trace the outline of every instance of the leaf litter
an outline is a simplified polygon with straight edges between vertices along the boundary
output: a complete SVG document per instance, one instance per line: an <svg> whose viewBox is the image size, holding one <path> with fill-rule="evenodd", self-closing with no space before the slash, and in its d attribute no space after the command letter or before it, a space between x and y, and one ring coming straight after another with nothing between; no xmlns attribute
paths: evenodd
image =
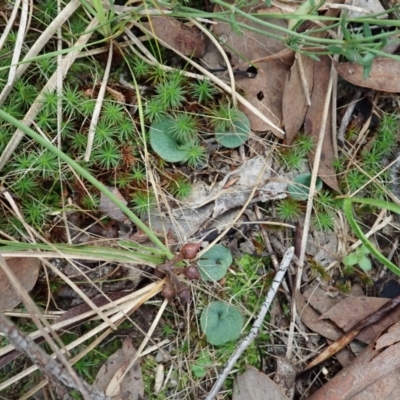
<svg viewBox="0 0 400 400"><path fill-rule="evenodd" d="M14 275L21 285L24 290L29 293L33 288L38 278L41 263L39 259L35 257L15 257L6 259L7 264ZM12 310L14 308L21 302L21 297L9 280L3 269L0 269L0 286L1 284L0 293L0 311Z"/></svg>
<svg viewBox="0 0 400 400"><path fill-rule="evenodd" d="M326 123L318 176L337 193L341 193L333 165L336 150L333 141L332 120L321 121L327 86L331 71L331 61L325 56L318 62L305 56L294 56L281 42L253 32L246 32L244 37L236 32L229 24L217 23L213 33L219 38L230 57L230 62L235 75L236 86L245 93L245 98L286 132L285 142L290 145L302 126L307 134L317 140L322 124ZM225 178L216 185L201 179L193 186L192 197L178 207L172 207L171 213L150 214L148 224L161 235L167 231L171 237L189 239L199 233L202 228L222 225L223 218L247 203L262 203L285 198L289 175L276 174L273 163L261 156L242 162L240 168L224 171ZM363 328L356 338L371 345L359 356L348 355L346 360L337 357L347 369L339 373L310 398L315 400L321 398L386 398L385 386L394 392L400 376L391 370L398 369L398 328L396 311L372 325ZM311 287L303 293L296 292L295 297L301 321L312 331L330 340L337 340L358 321L372 314L390 300L363 296L359 286L354 285L348 296L333 294L327 288ZM209 68L221 68L222 58L200 31L189 24L170 17L152 17L147 27L182 54L202 58ZM293 369L289 360L277 357L278 366L274 380L280 384L281 388L266 375L250 366L234 383L233 399L252 398L265 398L265 392L270 399L292 398L294 388ZM119 386L115 384L135 350L129 340L124 339L123 348L110 357L103 369L99 371L95 385L117 400L143 397L143 382L139 365L135 364L132 375L126 382L128 375ZM335 67L341 77L355 85L391 93L397 92L398 61L374 58L369 76L365 78L365 69L360 64L337 62ZM308 235L317 246L308 245L307 255L326 267L337 261L338 237L335 233L320 242L316 231ZM281 134L245 108L241 108L250 121L252 131L257 135L269 130L281 139ZM114 221L125 222L125 216L102 196L99 209ZM264 3L247 10L260 14L281 12L276 8L265 9ZM37 271L32 267L25 290L30 291L37 279ZM117 239L118 235L107 233L108 227L101 226L100 236ZM273 20L264 15L265 20L287 26L284 20ZM256 73L248 71L249 61L257 65ZM17 300L13 300L4 309L16 307ZM338 389L343 390L335 396L327 396ZM128 387L129 380L137 383L136 387ZM121 200L126 202L117 189L113 188ZM19 265L29 258L22 258L17 261ZM315 154L311 153L309 159L311 165ZM379 364L386 364L384 369L379 370ZM156 388L161 390L162 378ZM217 4L214 11L222 11ZM266 164L265 172L259 174Z"/></svg>
<svg viewBox="0 0 400 400"><path fill-rule="evenodd" d="M128 336L123 340L122 347L109 357L99 371L94 382L94 386L101 390L113 400L136 400L144 397L144 384L139 361L136 362L131 368L120 383L118 383L123 373L128 366L131 360L135 355L136 351L132 344L130 337Z"/></svg>

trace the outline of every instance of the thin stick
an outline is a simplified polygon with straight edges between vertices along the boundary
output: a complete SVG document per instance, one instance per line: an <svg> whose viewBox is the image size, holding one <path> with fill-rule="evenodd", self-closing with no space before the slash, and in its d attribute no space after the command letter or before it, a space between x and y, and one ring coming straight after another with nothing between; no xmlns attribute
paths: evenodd
<svg viewBox="0 0 400 400"><path fill-rule="evenodd" d="M290 247L284 255L281 263L266 297L261 307L260 312L249 333L243 340L229 359L223 371L219 376L211 391L205 399L206 400L212 400L218 393L223 384L234 365L241 355L256 338L258 335L262 324L274 298L288 267L289 267L294 255L294 247Z"/></svg>

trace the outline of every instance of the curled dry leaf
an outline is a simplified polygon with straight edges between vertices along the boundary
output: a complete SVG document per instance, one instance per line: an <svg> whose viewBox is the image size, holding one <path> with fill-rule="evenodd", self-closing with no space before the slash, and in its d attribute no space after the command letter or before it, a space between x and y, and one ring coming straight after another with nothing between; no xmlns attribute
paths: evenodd
<svg viewBox="0 0 400 400"><path fill-rule="evenodd" d="M40 265L40 261L38 258L30 257L16 257L12 258L6 259L7 264L25 291L27 292L31 291L37 281ZM0 311L9 310L14 308L21 302L20 297L14 288L1 267L0 268Z"/></svg>
<svg viewBox="0 0 400 400"><path fill-rule="evenodd" d="M162 388L164 380L164 365L160 363L160 364L157 365L157 367L155 375L155 379L154 390L153 389L154 394L155 394L159 393Z"/></svg>

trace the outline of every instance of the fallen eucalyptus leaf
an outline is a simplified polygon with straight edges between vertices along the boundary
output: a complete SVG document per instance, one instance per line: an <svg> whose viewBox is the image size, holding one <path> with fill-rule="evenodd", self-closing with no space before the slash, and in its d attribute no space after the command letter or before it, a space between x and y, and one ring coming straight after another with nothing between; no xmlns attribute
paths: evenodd
<svg viewBox="0 0 400 400"><path fill-rule="evenodd" d="M17 257L6 259L7 264L26 292L31 291L37 281L40 265L41 264L39 259L34 257ZM16 307L21 301L19 294L15 290L2 268L0 266L0 311L10 310Z"/></svg>

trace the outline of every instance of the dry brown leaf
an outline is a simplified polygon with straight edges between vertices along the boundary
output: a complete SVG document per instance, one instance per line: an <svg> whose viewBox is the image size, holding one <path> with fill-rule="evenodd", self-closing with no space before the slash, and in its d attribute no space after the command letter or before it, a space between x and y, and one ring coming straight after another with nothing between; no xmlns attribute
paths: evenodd
<svg viewBox="0 0 400 400"><path fill-rule="evenodd" d="M399 308L400 300L400 296L397 297L388 301L372 314L368 314L367 316L355 323L351 329L320 353L313 361L309 363L303 371L304 372L310 369L329 358L345 347L348 344L360 333L363 328L368 327L372 327L374 323L382 329L388 327L381 324L383 320L392 314L396 314ZM398 316L396 320L398 322Z"/></svg>
<svg viewBox="0 0 400 400"><path fill-rule="evenodd" d="M110 218L122 222L126 219L125 215L118 206L114 204L111 200L102 193L101 194L100 201L99 210L103 212ZM107 187L107 189L117 197L121 201L126 205L128 203L116 187Z"/></svg>
<svg viewBox="0 0 400 400"><path fill-rule="evenodd" d="M282 126L282 98L284 85L291 61L284 58L256 63L258 70L256 78L237 77L237 87L244 90L246 99L278 126ZM255 60L275 54L285 49L284 43L278 40L256 32L245 30L241 33L237 33L229 23L220 23L214 27L214 34L226 45L225 50L230 56L232 68L246 61ZM259 131L271 130L277 136L282 138L282 134L243 106L242 111L248 116L252 130ZM254 7L246 7L242 11L263 14L281 12L276 8L266 8L263 2ZM268 28L254 21L238 16L237 21L270 33L279 34L275 29ZM259 18L282 27L287 27L286 21L264 17ZM220 5L215 5L214 12L223 11Z"/></svg>
<svg viewBox="0 0 400 400"><path fill-rule="evenodd" d="M383 348L378 351L376 349L376 341L369 345L367 349L356 358L348 367L341 371L307 400L347 400L352 399L361 392L366 389L370 391L373 384L381 379L388 377L390 373L394 372L400 368L400 343L398 342ZM397 337L399 337L400 331L400 326L398 322L393 328L397 333ZM374 399L382 398L380 392L375 392ZM386 332L380 337L384 340ZM392 395L391 399L396 399L397 397ZM392 337L393 332L389 333ZM382 387L379 384L378 388Z"/></svg>
<svg viewBox="0 0 400 400"><path fill-rule="evenodd" d="M281 390L279 386L275 383L266 375L262 373L252 366L248 366L244 374L238 376L234 383L233 395L232 400L288 400L288 399Z"/></svg>
<svg viewBox="0 0 400 400"><path fill-rule="evenodd" d="M276 383L289 399L293 399L295 391L296 369L294 365L287 359L283 357L275 357L276 365L276 370L273 381Z"/></svg>
<svg viewBox="0 0 400 400"><path fill-rule="evenodd" d="M322 314L326 312L346 297L335 290L335 289L329 286L325 289L322 288L319 283L315 283L315 284L309 287L303 294L308 303L317 311ZM359 284L354 284L351 289L347 296L350 297L364 297L364 293L362 288Z"/></svg>
<svg viewBox="0 0 400 400"><path fill-rule="evenodd" d="M398 307L392 311L386 316L377 322L371 325L366 327L361 331L357 337L357 339L365 343L369 344L373 340L385 329L392 324L400 320L400 308Z"/></svg>
<svg viewBox="0 0 400 400"><path fill-rule="evenodd" d="M195 26L190 26L172 17L152 16L148 15L150 21L142 24L145 28L153 32L156 36L160 38L176 50L189 57L190 56L198 58L202 56L205 51L207 44L207 37Z"/></svg>
<svg viewBox="0 0 400 400"><path fill-rule="evenodd" d="M387 299L368 297L359 297L355 298L345 298L339 303L335 305L320 317L322 319L329 319L345 331L350 330L357 322L374 313L390 300Z"/></svg>
<svg viewBox="0 0 400 400"><path fill-rule="evenodd" d="M328 312L331 308L341 301L344 297L343 295L339 294L334 297L330 296L328 292L324 290L317 284L315 284L305 291L303 295L307 301L314 309L320 313Z"/></svg>
<svg viewBox="0 0 400 400"><path fill-rule="evenodd" d="M283 93L282 106L283 124L286 135L286 143L290 144L298 133L304 121L308 106L300 72L299 60L297 58L287 77ZM308 57L302 57L302 63L305 79L307 84L310 97L311 95L313 88L314 61Z"/></svg>
<svg viewBox="0 0 400 400"><path fill-rule="evenodd" d="M40 261L38 258L30 257L17 257L6 259L7 264L22 286L27 292L31 291L37 281L40 265ZM3 270L0 267L0 311L10 310L16 307L21 301L20 297L11 284Z"/></svg>
<svg viewBox="0 0 400 400"><path fill-rule="evenodd" d="M307 304L303 296L300 293L296 295L296 304L298 312L303 323L311 330L319 334L328 339L328 342L328 343L332 343L329 339L334 340L339 339L342 335L341 330L331 322L327 321L320 320L320 314ZM354 355L351 351L345 348L336 353L336 357L342 366L345 367L354 359Z"/></svg>
<svg viewBox="0 0 400 400"><path fill-rule="evenodd" d="M304 118L308 107L305 94L305 86L300 74L301 66L298 58L297 59L286 82L283 100L283 123L285 128L287 144L290 144L304 122ZM303 65L304 79L307 84L310 97L313 90L314 82L318 82L319 77L314 75L319 73L315 66L316 62L307 56L301 58L301 62ZM326 13L326 17L334 17L338 14L339 10L330 7ZM320 32L313 35L315 37L324 37L327 32ZM336 0L335 3L344 3L344 0ZM326 24L329 25L332 23L327 21Z"/></svg>
<svg viewBox="0 0 400 400"><path fill-rule="evenodd" d="M303 296L299 293L297 293L295 299L298 313L300 317L302 322L311 330L329 339L333 340L337 340L342 335L342 331L333 323L329 321L320 319L320 314L307 304Z"/></svg>
<svg viewBox="0 0 400 400"><path fill-rule="evenodd" d="M112 355L108 359L102 366L97 375L93 386L105 392L107 392L110 397L112 392L113 394L111 398L113 400L136 400L144 397L144 385L141 371L139 361L134 364L120 384L116 386L116 384L130 362L135 355L136 351L133 346L130 338L126 337L123 341L122 349L118 350Z"/></svg>
<svg viewBox="0 0 400 400"><path fill-rule="evenodd" d="M367 389L359 393L351 399L354 400L375 400L379 398L381 400L391 400L400 398L400 369L397 369L368 387ZM389 328L387 332L376 340L375 344L375 348L377 351L399 342L400 334L400 326L396 324Z"/></svg>
<svg viewBox="0 0 400 400"><path fill-rule="evenodd" d="M305 132L314 138L316 144L322 124L322 118L330 76L331 63L329 57L325 56L320 58L320 62L314 62L314 81L310 107L308 109L305 119ZM318 175L330 188L340 193L335 171L333 167L334 153L333 148L332 135L331 114L329 111L326 124ZM314 151L309 154L310 163L312 164L314 160Z"/></svg>
<svg viewBox="0 0 400 400"><path fill-rule="evenodd" d="M321 316L321 318L328 318L341 328L346 332L350 330L358 321L360 321L369 315L373 314L390 300L376 297L351 297L343 300L330 309L330 310ZM386 327L388 323L386 318L385 318L375 324L364 329L363 333L356 337L361 341L368 343L375 339L376 335Z"/></svg>
<svg viewBox="0 0 400 400"><path fill-rule="evenodd" d="M395 93L400 92L400 63L399 61L386 58L375 58L372 63L372 67L369 75L365 80L363 77L364 66L354 63L335 63L335 67L339 75L346 80L357 86L365 87L380 91Z"/></svg>
<svg viewBox="0 0 400 400"><path fill-rule="evenodd" d="M346 332L350 330L357 322L373 314L385 304L389 302L390 299L369 297L349 297L339 302L322 315L320 318L328 318L341 328ZM400 308L396 308L383 318L377 322L366 327L357 335L357 339L368 344L377 337L378 334L383 330L400 319Z"/></svg>
<svg viewBox="0 0 400 400"><path fill-rule="evenodd" d="M360 392L351 398L351 400L389 400L400 399L400 369L397 369L377 381L373 384L369 386L364 390Z"/></svg>

